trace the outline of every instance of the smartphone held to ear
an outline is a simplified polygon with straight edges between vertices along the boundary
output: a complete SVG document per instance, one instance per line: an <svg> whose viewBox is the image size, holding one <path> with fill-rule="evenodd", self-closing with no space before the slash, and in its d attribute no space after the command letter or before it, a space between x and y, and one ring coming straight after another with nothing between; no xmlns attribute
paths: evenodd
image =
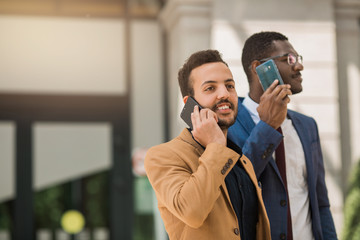
<svg viewBox="0 0 360 240"><path fill-rule="evenodd" d="M191 129L193 129L191 118L191 114L194 110L195 105L196 105L200 108L198 109L202 109L202 108L199 103L197 103L195 99L193 97L189 96L184 106L180 115L180 116Z"/></svg>
<svg viewBox="0 0 360 240"><path fill-rule="evenodd" d="M258 75L259 79L264 91L277 79L279 80L279 85L285 84L284 83L279 72L275 62L271 59L256 67L256 71Z"/></svg>

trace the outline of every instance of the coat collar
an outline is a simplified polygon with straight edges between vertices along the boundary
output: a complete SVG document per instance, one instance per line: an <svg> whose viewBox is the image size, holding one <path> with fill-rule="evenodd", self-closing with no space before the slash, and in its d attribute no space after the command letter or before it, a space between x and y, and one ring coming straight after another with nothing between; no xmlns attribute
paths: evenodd
<svg viewBox="0 0 360 240"><path fill-rule="evenodd" d="M199 143L194 139L191 133L190 129L186 128L184 128L180 134L179 137L182 141L186 142L194 147L196 150L200 155L204 152L205 148Z"/></svg>

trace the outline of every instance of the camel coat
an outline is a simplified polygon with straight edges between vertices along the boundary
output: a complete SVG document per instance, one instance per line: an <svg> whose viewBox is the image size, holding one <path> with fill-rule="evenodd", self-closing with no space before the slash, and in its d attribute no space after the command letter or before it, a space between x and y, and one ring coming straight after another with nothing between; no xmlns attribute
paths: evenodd
<svg viewBox="0 0 360 240"><path fill-rule="evenodd" d="M150 148L145 158L145 168L150 182L156 194L158 202L158 207L170 240L237 240L241 239L236 215L231 203L225 182L225 177L235 164L239 160L255 185L258 199L259 214L257 227L257 240L264 240L271 239L269 222L262 199L261 189L258 184L251 162L244 155L240 155L231 149L219 144L213 143L209 144L205 150L193 139L191 133L185 128L180 135L169 142Z"/></svg>

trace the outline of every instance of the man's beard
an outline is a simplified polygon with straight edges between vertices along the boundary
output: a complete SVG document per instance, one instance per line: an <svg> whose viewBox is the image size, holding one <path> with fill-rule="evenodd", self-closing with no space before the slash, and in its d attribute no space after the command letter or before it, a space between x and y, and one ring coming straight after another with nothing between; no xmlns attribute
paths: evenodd
<svg viewBox="0 0 360 240"><path fill-rule="evenodd" d="M222 100L220 101L214 105L211 109L213 112L217 113L217 106L222 103L228 103L230 104L230 108L233 110L234 114L234 115L233 119L227 119L229 120L221 119L218 115L218 124L221 129L227 129L235 123L237 114L237 108L235 108L234 104L233 104L228 100Z"/></svg>

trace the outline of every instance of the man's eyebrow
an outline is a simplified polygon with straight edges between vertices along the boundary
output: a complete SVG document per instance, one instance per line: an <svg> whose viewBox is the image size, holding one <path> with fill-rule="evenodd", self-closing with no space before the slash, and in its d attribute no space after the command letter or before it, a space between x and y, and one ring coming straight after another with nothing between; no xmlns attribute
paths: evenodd
<svg viewBox="0 0 360 240"><path fill-rule="evenodd" d="M204 82L200 85L202 86L207 84L216 83L217 83L217 82L213 80L209 80Z"/></svg>
<svg viewBox="0 0 360 240"><path fill-rule="evenodd" d="M210 80L204 82L200 85L202 86L206 84L217 83L218 83L218 81ZM234 82L234 83L236 82L232 79L227 79L223 82L227 83L230 82Z"/></svg>
<svg viewBox="0 0 360 240"><path fill-rule="evenodd" d="M227 82L234 82L234 83L236 82L232 79L228 79L224 81Z"/></svg>

